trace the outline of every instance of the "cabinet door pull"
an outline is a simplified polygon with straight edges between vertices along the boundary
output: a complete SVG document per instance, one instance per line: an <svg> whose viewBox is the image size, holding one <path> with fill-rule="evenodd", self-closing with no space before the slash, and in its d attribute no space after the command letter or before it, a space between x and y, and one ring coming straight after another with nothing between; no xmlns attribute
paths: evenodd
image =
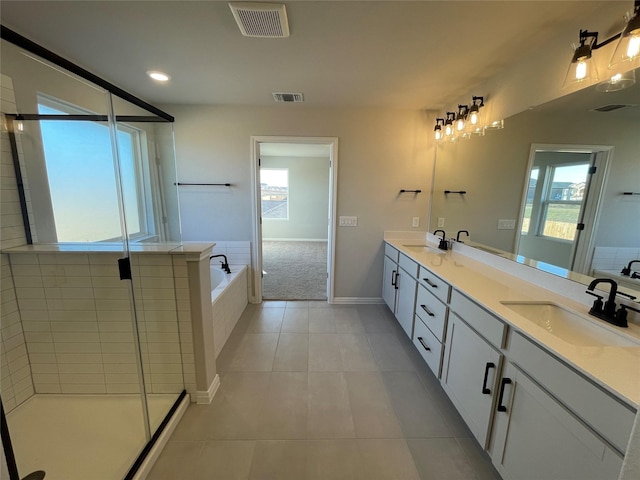
<svg viewBox="0 0 640 480"><path fill-rule="evenodd" d="M394 285L396 290L400 289L399 288L398 281L399 276L400 278L399 272L396 272L395 275L395 281Z"/></svg>
<svg viewBox="0 0 640 480"><path fill-rule="evenodd" d="M391 284L392 286L396 286L396 280L395 282L396 276L396 270L393 270L392 273Z"/></svg>
<svg viewBox="0 0 640 480"><path fill-rule="evenodd" d="M432 282L427 278L423 278L423 282L424 280L430 287L434 288L438 288L438 285Z"/></svg>
<svg viewBox="0 0 640 480"><path fill-rule="evenodd" d="M435 316L434 313L429 310L426 306L427 305L420 305L420 306L430 317L434 317Z"/></svg>
<svg viewBox="0 0 640 480"><path fill-rule="evenodd" d="M491 390L487 387L488 374L490 369L495 368L495 364L492 362L487 362L485 368L484 377L482 387L482 393L485 394L491 394Z"/></svg>
<svg viewBox="0 0 640 480"><path fill-rule="evenodd" d="M507 412L507 408L503 403L503 399L505 388L505 386L512 383L511 379L504 377L501 382L501 387L499 397L497 410L500 412Z"/></svg>
<svg viewBox="0 0 640 480"><path fill-rule="evenodd" d="M418 337L419 342L421 343L425 350L429 351L431 350L424 341L422 337Z"/></svg>

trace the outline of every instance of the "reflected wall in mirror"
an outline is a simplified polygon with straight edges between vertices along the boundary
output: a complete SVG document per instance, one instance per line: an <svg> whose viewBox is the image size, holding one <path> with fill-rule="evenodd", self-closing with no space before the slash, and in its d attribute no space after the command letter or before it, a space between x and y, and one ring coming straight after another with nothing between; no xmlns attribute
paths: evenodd
<svg viewBox="0 0 640 480"><path fill-rule="evenodd" d="M627 263L640 257L640 134L640 82L632 87L615 92L600 92L594 86L505 119L504 130L489 131L485 136L438 145L430 222L430 231L444 227L449 237L461 229L469 230L472 243L513 254L514 259L524 262L524 250L518 251L520 245L536 260L544 261L588 275L618 275ZM574 204L578 194L567 185L564 193L553 192L553 175L545 174L541 188L538 208L535 214L525 199L534 199L535 189L529 194L531 166L535 169L536 149L555 151L555 156L583 153L589 164L599 157L608 161L598 173L602 180L602 187L591 185L588 196L591 204L577 209L573 206L573 216L587 214L596 218L585 228L593 229L587 246L577 245L563 263L548 257L536 259L519 236L524 224L528 229L529 239L544 237L545 212L549 212L542 197L543 190L549 193L548 203L560 195L559 203ZM640 279L616 278L626 285L640 290ZM575 224L573 230L564 235L570 238L556 243L564 247L572 243L576 233ZM533 213L539 223L532 229L526 218ZM444 190L468 192L465 194L445 194ZM542 249L551 254L554 247L546 246ZM564 181L558 179L555 187L560 187ZM553 171L544 165L545 172ZM557 207L553 215L560 215Z"/></svg>

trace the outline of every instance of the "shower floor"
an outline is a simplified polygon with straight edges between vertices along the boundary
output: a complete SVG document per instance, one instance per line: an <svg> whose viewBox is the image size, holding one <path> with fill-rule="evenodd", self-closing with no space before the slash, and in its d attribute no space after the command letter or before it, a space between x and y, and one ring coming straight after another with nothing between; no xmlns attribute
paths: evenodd
<svg viewBox="0 0 640 480"><path fill-rule="evenodd" d="M20 475L24 476L36 470L45 470L47 480L84 480L88 479L117 480L123 478L146 442L142 417L141 399L139 395L35 395L11 412L7 417L12 443ZM152 429L157 427L177 398L178 394L162 395L148 395L149 413Z"/></svg>

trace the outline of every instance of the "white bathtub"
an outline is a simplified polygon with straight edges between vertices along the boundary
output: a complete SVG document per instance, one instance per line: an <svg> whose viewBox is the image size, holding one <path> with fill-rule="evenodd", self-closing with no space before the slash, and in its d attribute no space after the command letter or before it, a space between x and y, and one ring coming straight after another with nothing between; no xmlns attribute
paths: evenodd
<svg viewBox="0 0 640 480"><path fill-rule="evenodd" d="M217 265L212 265L210 270L211 274L211 288L212 316L214 335L215 355L217 357L247 305L248 299L247 265L230 265L229 267L232 273L228 274Z"/></svg>

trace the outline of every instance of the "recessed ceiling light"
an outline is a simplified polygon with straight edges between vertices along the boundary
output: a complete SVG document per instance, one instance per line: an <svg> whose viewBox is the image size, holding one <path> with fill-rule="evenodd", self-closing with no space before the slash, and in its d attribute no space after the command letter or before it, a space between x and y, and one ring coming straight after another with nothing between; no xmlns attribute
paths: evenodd
<svg viewBox="0 0 640 480"><path fill-rule="evenodd" d="M168 81L170 78L170 76L162 72L158 71L147 71L147 75L152 78L152 79L157 81L164 82Z"/></svg>

